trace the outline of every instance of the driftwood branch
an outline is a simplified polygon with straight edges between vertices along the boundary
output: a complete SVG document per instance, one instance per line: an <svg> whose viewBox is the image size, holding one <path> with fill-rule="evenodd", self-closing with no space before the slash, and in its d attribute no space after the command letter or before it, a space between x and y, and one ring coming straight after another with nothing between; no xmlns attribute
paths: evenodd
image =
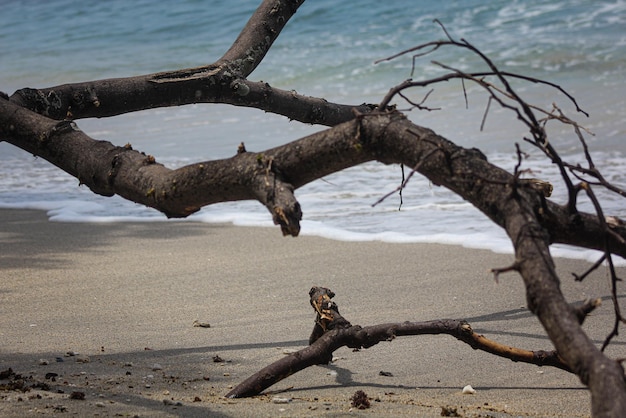
<svg viewBox="0 0 626 418"><path fill-rule="evenodd" d="M592 187L602 187L624 196L623 190L605 181L587 151L588 168L564 162L547 138L544 126L548 120L566 120L559 110L543 118L535 117L536 108L525 102L513 89L507 78L538 81L502 71L478 49L463 39L456 42L444 28L448 41L425 44L400 54L431 52L448 45L462 48L480 56L488 67L488 72L464 73L442 63L452 74L443 77L476 83L488 91L492 101L508 109L528 127L531 138L527 139L558 167L570 198L564 206L548 200L545 186L519 178L520 167L512 174L491 164L479 150L460 147L432 131L408 121L404 115L386 106L407 88L430 85L438 80L407 82L391 90L378 107L341 105L273 88L266 83L249 81L246 76L258 65L302 0L266 0L261 4L231 48L217 62L200 67L127 78L103 80L39 89L23 89L10 96L0 94L0 141L6 141L61 168L96 193L108 196L115 194L156 209L171 217L184 217L209 204L226 201L255 199L266 207L285 235L298 235L302 212L293 192L301 186L329 174L369 161L408 166L437 185L446 187L476 207L508 233L515 250L515 270L523 277L529 309L538 317L559 354L560 360L590 388L594 416L624 416L626 412L626 382L621 364L605 356L581 330L578 311L569 305L562 294L549 247L556 242L603 251L605 262L612 267L612 255L626 256L626 228L621 220L604 214L599 204L593 214L578 211L576 199L582 189L593 197ZM307 123L323 124L332 128L263 152L241 152L228 159L202 162L171 170L130 146L118 146L88 137L72 121L83 117L106 117L139 110L191 103L221 103L258 108ZM312 344L322 344L332 332L354 345L366 346L373 342L350 327L327 331ZM616 317L615 334L622 319L615 297ZM586 148L581 129L573 123L574 130ZM580 109L574 99L558 86L544 83L564 93ZM613 289L619 279L610 267ZM413 107L426 108L422 103L409 102ZM582 183L573 184L571 173ZM390 332L388 328L368 332ZM585 182L582 176L593 178Z"/></svg>
<svg viewBox="0 0 626 418"><path fill-rule="evenodd" d="M430 130L414 124L398 112L376 112L282 146L256 153L251 152L239 153L228 159L199 162L172 171L150 157L127 146L119 147L105 141L95 141L68 121L54 121L0 98L0 135L3 139L47 160L74 176L96 193L107 196L115 194L156 209L171 217L185 217L202 207L216 202L255 199L266 205L274 217L275 208L280 208L293 223L298 217L299 206L288 192L290 188L297 189L314 180L348 167L375 160L388 164L396 163L415 168L435 184L445 186L467 199L499 225L505 227L506 205L514 188L522 199L535 207L528 209L546 231L551 242L570 244L604 251L603 226L594 215L581 213L573 219L567 209L548 200L530 183L518 182L516 188L513 175L489 163L478 150L459 147ZM612 253L626 257L626 228L615 228L609 238ZM277 182L268 182L268 174L276 176ZM284 188L281 192L275 187L282 184Z"/></svg>
<svg viewBox="0 0 626 418"><path fill-rule="evenodd" d="M470 324L462 320L445 319L432 321L392 323L362 327L357 325L353 325L340 315L337 305L331 300L334 294L329 288L313 287L309 293L311 304L316 312L316 319L309 346L277 361L251 376L228 393L225 397L234 398L256 396L266 389L293 374L314 365L327 364L331 361L333 352L344 346L355 349L369 348L383 341L391 341L397 337L406 336L447 334L467 344L474 349L479 350L515 361L533 364L540 366L552 366L570 372L570 368L565 364L556 351L531 351L501 344L474 332ZM587 314L597 305L589 304L578 311Z"/></svg>

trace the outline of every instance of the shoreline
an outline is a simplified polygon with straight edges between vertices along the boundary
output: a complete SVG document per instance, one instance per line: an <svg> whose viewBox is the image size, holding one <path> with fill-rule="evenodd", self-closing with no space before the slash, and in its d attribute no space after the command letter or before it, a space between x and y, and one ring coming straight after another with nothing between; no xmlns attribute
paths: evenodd
<svg viewBox="0 0 626 418"><path fill-rule="evenodd" d="M449 245L335 241L311 236L284 239L278 229L186 222L92 224L49 222L43 211L0 209L1 274L0 295L0 371L8 369L51 385L52 391L0 391L0 416L53 415L55 404L74 414L136 414L140 416L236 416L389 415L441 416L441 406L454 406L465 414L484 413L496 416L589 416L589 394L574 376L560 370L515 363L480 352L445 336L404 337L355 353L346 348L338 349L332 365L311 367L276 384L270 391L292 389L283 393L242 400L227 400L222 397L230 388L289 351L305 347L315 316L308 302L308 291L313 285L331 288L343 315L354 324L369 325L378 323L455 318L465 318L477 331L500 342L529 349L552 349L537 319L526 310L522 281L514 274L502 275L497 285L488 269L510 265L513 256ZM606 301L584 324L591 338L600 345L612 324L612 308L603 271L595 272L580 284L569 273L584 271L591 264L581 260L555 258L565 294L570 303L601 296ZM350 396L360 389L376 400L368 410L350 412ZM626 340L620 335L607 351L612 357L626 357ZM461 389L469 383L478 391L475 395L461 395ZM84 391L85 401L68 399L70 392ZM272 404L273 395L293 399L287 404ZM194 320L210 323L210 328L193 327ZM46 373L57 373L56 381L45 380ZM213 363L216 354L226 361ZM86 356L90 362L75 361Z"/></svg>

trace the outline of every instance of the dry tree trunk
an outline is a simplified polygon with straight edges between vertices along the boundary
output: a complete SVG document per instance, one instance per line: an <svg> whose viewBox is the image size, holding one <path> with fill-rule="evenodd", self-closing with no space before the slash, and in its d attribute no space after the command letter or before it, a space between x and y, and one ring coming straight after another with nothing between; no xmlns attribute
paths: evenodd
<svg viewBox="0 0 626 418"><path fill-rule="evenodd" d="M621 365L603 354L584 333L573 310L562 295L549 248L552 243L563 243L604 251L609 262L611 253L626 257L626 229L619 223L607 223L601 213L585 214L575 210L575 194L582 190L589 192L589 184L581 183L570 190L570 202L562 207L550 201L530 183L489 163L479 150L462 148L426 128L411 123L404 115L385 106L357 106L341 105L272 88L269 84L249 81L247 77L258 64L302 1L268 0L261 4L229 51L216 63L202 67L136 77L64 85L41 90L23 89L8 97L0 97L0 139L47 160L72 175L96 193L109 196L114 194L159 210L169 217L185 217L206 205L229 200L255 199L265 205L284 234L296 236L300 229L301 209L293 190L326 175L368 161L403 164L428 178L434 184L446 187L473 204L507 232L515 247L515 260L512 265L499 271L515 270L522 276L526 287L528 306L541 322L562 359L591 391L593 416L626 416L626 383ZM324 124L333 128L263 152L247 152L244 147L230 159L195 163L175 170L166 169L151 156L134 150L130 145L118 146L91 138L78 129L73 120L85 117L106 117L143 109L200 102L223 103L258 108L308 123ZM531 109L521 101L522 114L529 118L531 133L539 135ZM568 166L548 151L548 155L564 170ZM492 73L502 80L506 74L494 68ZM482 82L476 77L466 75L467 79Z"/></svg>

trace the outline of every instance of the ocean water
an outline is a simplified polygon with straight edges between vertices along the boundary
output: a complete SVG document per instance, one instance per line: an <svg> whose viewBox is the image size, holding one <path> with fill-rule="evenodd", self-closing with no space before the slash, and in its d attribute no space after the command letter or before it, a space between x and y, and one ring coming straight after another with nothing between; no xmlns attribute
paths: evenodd
<svg viewBox="0 0 626 418"><path fill-rule="evenodd" d="M615 185L626 187L626 1L555 0L495 1L357 1L309 0L300 8L251 79L267 81L273 86L342 103L378 103L389 88L411 77L412 61L410 56L374 65L375 61L422 43L445 38L434 18L442 22L454 38L464 38L485 52L501 69L535 77L558 84L574 95L590 117L578 114L562 94L545 86L514 82L521 96L533 104L549 108L553 102L595 134L587 137L596 164ZM64 83L143 74L209 64L224 53L256 7L259 1L121 1L0 1L0 90L10 94L22 87L48 87ZM296 191L304 213L301 233L341 240L405 242L432 242L511 252L512 246L503 231L461 198L415 175L403 193L403 205L396 194L373 208L379 198L397 188L401 181L400 167L369 163L321 179ZM78 120L78 126L93 137L121 145L128 142L172 168L195 162L232 156L242 140L250 151L260 151L326 128L301 124L255 110L199 103L191 106L157 109L105 119ZM52 221L84 222L166 221L162 214L116 197L108 198L94 195L75 180L46 162L5 143L0 143L0 208L44 208ZM516 163L515 142L529 154L522 167L532 169L532 175L554 183L553 201L564 202L566 194L557 170L522 139L527 133L512 113L492 106L483 130L479 129L488 98L482 90L469 86L467 107L460 84L453 82L436 86L426 104L438 111L410 111L410 118L463 146L480 148L493 163L511 171ZM208 206L189 219L252 226L272 226L270 215L258 202L231 202ZM465 71L480 71L486 68L477 58L459 49L444 48L416 61L413 79L429 79L445 72L431 61L435 60ZM552 143L567 161L585 163L580 144L571 129L553 124L547 129ZM624 199L597 189L607 214L626 217ZM553 255L595 260L597 253L554 245ZM421 100L427 89L409 93L414 100ZM582 199L583 210L592 211L590 203Z"/></svg>

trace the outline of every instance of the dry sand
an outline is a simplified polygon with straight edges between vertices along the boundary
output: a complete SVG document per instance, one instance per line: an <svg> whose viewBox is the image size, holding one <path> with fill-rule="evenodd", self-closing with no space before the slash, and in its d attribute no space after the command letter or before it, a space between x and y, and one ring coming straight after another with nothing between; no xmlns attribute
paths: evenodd
<svg viewBox="0 0 626 418"><path fill-rule="evenodd" d="M89 224L48 222L44 212L0 209L0 371L11 369L36 388L29 391L0 390L0 416L22 416L63 413L76 416L136 416L179 417L204 416L381 416L388 415L441 416L443 406L456 408L459 416L589 416L589 394L576 377L557 369L515 363L476 351L449 336L403 337L356 353L345 347L337 351L332 365L311 367L269 388L277 392L250 399L229 400L222 397L235 385L291 350L305 346L315 318L307 297L312 285L331 287L343 315L354 324L367 325L386 322L458 318L467 319L477 331L501 342L530 349L552 349L538 321L527 311L521 278L513 274L503 275L497 285L488 268L509 266L512 256L451 246L434 245L338 242L315 237L283 238L278 229L250 228L182 222ZM605 272L597 272L582 283L575 283L569 272L583 272L590 264L581 261L557 259L565 294L572 303L591 297L604 297L605 303L584 325L599 345L612 325L612 311ZM351 410L350 397L358 390L364 390L372 401L370 410ZM610 355L626 357L625 339L620 337L609 349ZM476 389L475 395L463 395L460 389L469 384ZM209 323L211 328L194 327L194 320ZM72 392L83 393L85 399L71 399ZM289 403L273 403L275 397L288 399ZM15 383L15 376L0 383ZM212 361L218 355L224 362Z"/></svg>

